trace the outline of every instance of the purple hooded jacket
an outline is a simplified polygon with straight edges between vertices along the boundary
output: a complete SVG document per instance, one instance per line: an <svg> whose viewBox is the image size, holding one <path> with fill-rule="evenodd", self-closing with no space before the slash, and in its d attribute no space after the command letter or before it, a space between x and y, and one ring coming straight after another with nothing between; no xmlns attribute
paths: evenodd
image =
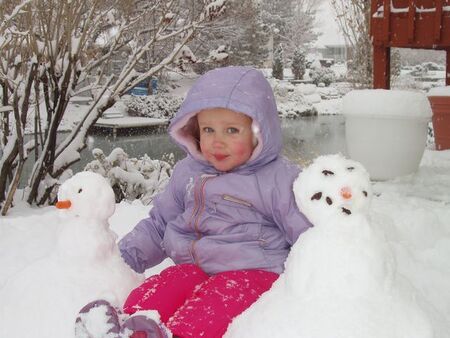
<svg viewBox="0 0 450 338"><path fill-rule="evenodd" d="M211 274L230 270L257 269L281 273L290 248L301 233L312 225L296 207L292 189L293 182L299 172L299 168L280 157L282 145L282 134L275 101L271 87L260 71L247 67L226 67L210 71L199 78L190 90L178 113L171 122L169 131L174 140L188 153L187 157L176 164L171 178L165 190L155 198L149 217L139 222L134 229L121 240L119 245L123 258L138 273L161 262L165 258L170 256L176 264L191 263L199 265L206 273ZM245 163L229 172L219 172L204 159L198 149L193 132L196 121L194 117L201 110L207 108L225 108L246 114L253 119L252 129L258 143L250 159Z"/></svg>

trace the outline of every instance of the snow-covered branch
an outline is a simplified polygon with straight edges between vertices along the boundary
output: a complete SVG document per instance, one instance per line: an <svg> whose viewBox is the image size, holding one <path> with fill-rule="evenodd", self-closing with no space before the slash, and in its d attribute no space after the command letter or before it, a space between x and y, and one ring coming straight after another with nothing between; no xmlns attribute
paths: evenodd
<svg viewBox="0 0 450 338"><path fill-rule="evenodd" d="M22 157L19 152L17 132L15 137L9 125L16 123L19 115L21 127L30 123L38 134L35 138L35 162L25 194L28 202L42 204L50 200L53 187L58 182L58 178L80 157L79 153L85 146L87 132L105 110L114 104L116 100L141 81L156 74L166 67L183 58L195 61L195 57L187 46L203 27L202 23L212 21L223 12L226 0L207 1L199 12L197 0L161 0L151 3L133 0L114 0L106 2L101 0L25 0L19 5L14 4L14 0L3 0L0 12L0 45L2 49L0 56L0 87L3 91L2 106L9 106L16 114L5 111L0 122L2 152L7 155L0 163L0 204L5 201L5 194L9 189L13 172ZM57 142L58 127L66 113L68 104L73 96L81 92L89 92L94 98L80 122L64 140ZM119 72L112 65L120 63ZM148 67L142 68L144 59Z"/></svg>

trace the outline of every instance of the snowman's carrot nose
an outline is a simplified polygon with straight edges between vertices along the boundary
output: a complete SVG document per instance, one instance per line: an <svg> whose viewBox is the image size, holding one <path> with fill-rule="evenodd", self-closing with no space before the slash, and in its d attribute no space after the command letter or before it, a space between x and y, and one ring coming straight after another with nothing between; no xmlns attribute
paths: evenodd
<svg viewBox="0 0 450 338"><path fill-rule="evenodd" d="M59 201L56 203L56 207L59 209L66 209L70 208L71 204L71 201L69 200L61 200L63 201Z"/></svg>
<svg viewBox="0 0 450 338"><path fill-rule="evenodd" d="M349 199L353 197L352 196L351 189L348 187L343 187L340 192L341 196L345 199Z"/></svg>

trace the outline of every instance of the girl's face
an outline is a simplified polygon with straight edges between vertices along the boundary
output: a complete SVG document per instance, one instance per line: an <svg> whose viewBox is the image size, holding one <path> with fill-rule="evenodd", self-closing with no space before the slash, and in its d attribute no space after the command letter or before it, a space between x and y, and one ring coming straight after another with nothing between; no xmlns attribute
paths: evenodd
<svg viewBox="0 0 450 338"><path fill-rule="evenodd" d="M214 108L200 111L197 115L200 137L200 150L205 159L215 167L219 171L227 172L245 163L251 156L254 148L253 141L253 135L251 127L252 123L252 119L244 114L235 112L224 108Z"/></svg>

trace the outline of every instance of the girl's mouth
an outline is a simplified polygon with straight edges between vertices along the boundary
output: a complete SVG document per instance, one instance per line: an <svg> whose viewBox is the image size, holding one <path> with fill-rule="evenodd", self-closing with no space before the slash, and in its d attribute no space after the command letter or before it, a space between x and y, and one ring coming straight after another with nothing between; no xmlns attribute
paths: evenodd
<svg viewBox="0 0 450 338"><path fill-rule="evenodd" d="M220 154L215 154L213 155L214 157L217 161L221 161L228 157L228 155Z"/></svg>

